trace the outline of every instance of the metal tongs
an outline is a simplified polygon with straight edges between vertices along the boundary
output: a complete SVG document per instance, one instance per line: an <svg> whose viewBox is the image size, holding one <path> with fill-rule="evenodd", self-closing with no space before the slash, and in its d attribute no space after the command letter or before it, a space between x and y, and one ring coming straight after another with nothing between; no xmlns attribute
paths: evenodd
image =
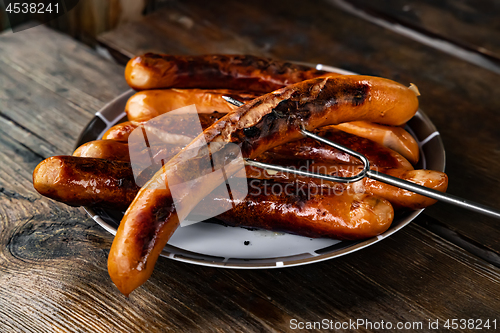
<svg viewBox="0 0 500 333"><path fill-rule="evenodd" d="M363 170L354 176L348 177L340 177L292 169L277 165L259 162L251 159L245 159L245 164L260 168L291 173L306 177L312 177L334 182L349 183L359 181L366 177L406 190L434 199L493 217L500 218L500 211L496 209L480 204L449 194L444 193L404 180L370 169L370 164L368 160L364 155L357 152L344 146L328 140L302 128L301 132L304 136L309 137L340 150L361 160L364 166ZM245 104L227 96L222 96L226 101L238 107Z"/></svg>

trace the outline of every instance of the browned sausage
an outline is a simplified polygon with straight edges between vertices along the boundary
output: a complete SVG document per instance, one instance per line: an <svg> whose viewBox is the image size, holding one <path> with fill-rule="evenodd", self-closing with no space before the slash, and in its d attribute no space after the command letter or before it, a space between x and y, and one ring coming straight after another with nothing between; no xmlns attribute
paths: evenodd
<svg viewBox="0 0 500 333"><path fill-rule="evenodd" d="M407 87L387 79L364 76L338 76L307 80L287 87L255 99L219 120L191 143L187 149L203 146L206 143L218 143L209 151L213 155L235 154L234 145L226 145L231 142L240 148L244 157L252 158L278 145L301 138L301 128L313 130L319 127L357 120L363 120L392 125L400 125L408 121L415 113L418 107L418 101L414 92ZM223 178L215 177L209 181L198 178L201 172L212 172L212 167L208 149L200 149L193 159L186 154L178 154L172 159L141 189L125 214L113 242L108 260L108 270L112 279L122 293L128 294L148 279L152 272L156 261L163 248L180 223L179 216L186 216L195 205L222 182ZM182 184L189 180L190 191L174 203L169 184ZM237 171L228 166L226 171L228 176Z"/></svg>
<svg viewBox="0 0 500 333"><path fill-rule="evenodd" d="M360 239L374 236L383 232L389 227L393 217L393 209L387 201L370 195L345 193L340 195L328 195L316 194L311 196L301 192L296 193L282 186L281 193L273 194L274 190L267 189L270 184L257 180L251 180L249 196L242 200L232 200L224 193L218 197L201 201L197 208L209 215L221 200L228 200L235 208L217 217L229 225L259 228L277 231L284 231L310 237L326 237L342 239ZM91 158L82 158L66 156L60 156L47 159L37 167L34 173L34 186L43 195L72 206L91 205L116 209L124 209L131 203L139 188L135 186L130 166L126 163L114 162Z"/></svg>
<svg viewBox="0 0 500 333"><path fill-rule="evenodd" d="M146 122L127 121L116 125L112 127L103 135L102 139L105 140L128 141L128 139L133 130L140 126L145 124ZM172 121L177 118L177 122L174 126L170 123L159 124L164 126L159 128L160 130L174 133L175 134L188 135L188 133L193 133L193 129L197 129L191 127L191 123L187 121L188 117L184 116L172 116ZM226 115L225 113L214 112L210 113L198 114L198 118L203 129L210 127L214 122ZM196 135L200 133L196 133Z"/></svg>
<svg viewBox="0 0 500 333"><path fill-rule="evenodd" d="M346 133L328 126L315 131L315 133L329 140L345 146L358 152L364 155L368 158L370 165L380 168L399 168L407 170L413 169L413 166L402 156L398 153L377 143L370 140ZM289 143L273 148L256 159L267 159L271 164L273 159L288 159L293 160L302 159L333 163L358 164L362 163L359 159L330 146L321 143L311 138L306 138L299 141Z"/></svg>
<svg viewBox="0 0 500 333"><path fill-rule="evenodd" d="M125 111L129 121L147 121L164 113L194 104L199 113L212 113L216 111L220 113L228 113L234 111L237 107L225 101L221 96L228 96L243 102L247 102L259 96L260 94L227 90L178 89L164 89L160 90L149 90L138 92L129 99L126 105Z"/></svg>
<svg viewBox="0 0 500 333"><path fill-rule="evenodd" d="M361 193L352 194L347 192L336 194L311 194L307 192L298 191L292 186L288 187L283 184L264 182L255 179L249 181L249 194L242 200L232 200L225 196L221 196L220 200L225 200L236 205L232 209L217 216L220 220L229 225L234 226L260 228L275 231L282 231L309 237L325 237L352 240L364 239L381 234L388 229L393 219L394 212L390 203L379 197ZM213 209L214 205L212 200L202 200L195 209L210 213Z"/></svg>
<svg viewBox="0 0 500 333"><path fill-rule="evenodd" d="M257 160L264 162L279 164L294 165L299 159L319 161L325 163L336 164L340 163L357 165L361 164L360 160L335 148L322 144L311 138L306 138L301 140L288 143L274 148L259 156ZM392 150L367 139L362 138L331 128L326 127L315 132L319 135L363 154L368 158L371 166L379 168L385 168L411 170L412 166L404 157ZM75 151L74 156L101 158L130 162L128 143L111 140L96 140L83 145ZM153 141L159 148L153 146L155 153L154 159L167 161L181 150L184 146L165 144L158 139ZM171 129L173 133L186 134L182 127ZM208 127L209 121L202 121L203 128ZM194 138L196 133L188 133L190 138ZM213 117L214 122L219 117Z"/></svg>
<svg viewBox="0 0 500 333"><path fill-rule="evenodd" d="M312 189L318 186L332 189L323 193L365 193L375 195L385 199L392 203L397 208L404 207L412 209L424 208L435 203L437 201L427 197L382 183L366 177L362 180L354 183L346 184L331 182L315 178L303 177L290 173L271 171L265 171L261 169L253 167L246 167L246 175L248 178L261 179L271 179L283 183L299 183L301 187ZM445 192L448 185L448 179L446 173L430 170L407 170L400 168L371 168L380 172L427 187L438 191ZM280 161L272 160L263 160L265 162L282 165L298 170L344 177L349 177L357 174L362 170L362 166L339 164L334 164L311 161L296 161L284 160Z"/></svg>
<svg viewBox="0 0 500 333"><path fill-rule="evenodd" d="M52 199L74 206L89 205L97 205L117 209L126 209L135 196L139 189L134 180L130 163L93 158L88 158L69 156L55 156L44 160L35 169L33 175L33 183L36 190L41 194Z"/></svg>
<svg viewBox="0 0 500 333"><path fill-rule="evenodd" d="M396 151L408 159L411 163L416 164L419 159L419 147L417 142L407 131L400 127L396 126L388 126L362 121L357 121L330 126L346 132L369 139L383 145Z"/></svg>
<svg viewBox="0 0 500 333"><path fill-rule="evenodd" d="M317 186L333 188L332 192L338 193L346 191L350 193L366 193L376 195L387 200L398 207L405 207L413 209L423 208L435 203L435 200L410 192L395 188L389 185L366 178L361 182L350 184L334 183L315 178L300 177L290 173L267 171L258 168L246 166L246 177L254 179L272 179L284 183L300 182L301 186L306 185L309 189ZM366 149L367 155L373 168L384 173L444 192L446 191L448 180L446 174L437 171L427 170L411 170L411 167L407 169L385 157L383 152L379 155L371 155L369 151L372 147L369 140L359 139L363 141L369 141L367 148L362 148L357 150ZM257 160L269 163L282 165L291 168L326 174L346 177L354 175L361 171L360 166L355 164L337 164L343 160L339 159L332 159L328 160L316 158L312 160L304 159L291 159L287 156L280 158L266 152L258 157ZM114 150L109 148L109 144L128 147L126 143L108 140L102 152L98 141L93 144L93 155L84 155L88 157L106 158L118 161L129 161L127 147L127 156L123 157L119 154L113 154ZM167 161L181 150L183 146L175 145L161 144L161 149L156 149L155 161L163 160ZM342 133L340 139L335 141L353 149L357 148L358 140L350 141L342 141L342 137L353 137L346 133ZM141 175L141 179L149 179L160 166L155 169L147 169ZM106 175L101 172L94 177L105 177ZM377 144L373 143L375 145L374 152L377 152ZM89 174L88 179L92 179Z"/></svg>
<svg viewBox="0 0 500 333"><path fill-rule="evenodd" d="M50 157L38 166L34 173L34 181L35 189L45 196L75 206L94 205L104 207L116 208L117 203L120 209L125 209L132 201L139 189L135 184L130 164L119 162L112 162L94 158L75 158L67 156ZM274 172L268 172L251 167L246 167L247 178L256 179L272 179L282 183L296 183L307 192L318 193L317 187L332 187L332 191L323 190L322 194L339 194L345 192L351 194L367 193L383 198L399 207L405 207L413 209L423 208L435 203L435 200L370 179L366 178L361 182L350 184L333 183L314 178L296 176L290 173ZM437 171L425 170L382 169L378 171L431 188L445 193L448 182L446 174ZM286 165L290 167L300 168L319 173L343 176L352 176L360 171L360 166L338 164L337 165L317 163ZM76 188L74 184L80 184Z"/></svg>
<svg viewBox="0 0 500 333"><path fill-rule="evenodd" d="M85 157L107 159L118 161L130 162L129 148L127 143L119 141L111 140L97 140L95 141L91 141L84 144L79 147L74 151L73 156L80 157Z"/></svg>
<svg viewBox="0 0 500 333"><path fill-rule="evenodd" d="M276 90L285 86L324 75L336 75L331 73L314 69L310 67L272 59L246 55L213 55L191 56L179 56L148 53L147 54L133 58L128 62L125 72L125 79L132 88L136 90L167 88L192 88L229 89L262 92L266 93Z"/></svg>
<svg viewBox="0 0 500 333"><path fill-rule="evenodd" d="M129 121L125 121L127 122L120 123L116 125L115 125L106 131L102 137L103 140L109 140L124 141L124 142L128 141L128 137L132 132L138 125Z"/></svg>

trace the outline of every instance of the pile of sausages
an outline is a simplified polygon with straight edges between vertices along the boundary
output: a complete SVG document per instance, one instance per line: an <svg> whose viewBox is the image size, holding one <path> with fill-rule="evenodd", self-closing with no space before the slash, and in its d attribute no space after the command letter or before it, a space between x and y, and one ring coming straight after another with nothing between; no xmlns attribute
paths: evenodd
<svg viewBox="0 0 500 333"><path fill-rule="evenodd" d="M125 77L130 86L138 91L127 103L126 110L128 121L114 126L105 133L102 139L84 144L70 156L55 156L42 161L34 171L33 179L36 190L45 196L75 206L97 206L126 210L114 240L108 259L108 268L111 278L121 292L127 295L148 279L163 248L179 225L179 216L185 216L195 208L210 211L213 206L205 197L220 185L217 179L193 181L192 170L206 168L201 162L209 150L199 150L196 158L188 158L181 151L208 143L218 143L221 151L229 143L236 145L244 157L275 164L342 176L354 176L362 167L361 162L349 155L302 136L301 129L307 129L365 155L373 169L444 192L449 181L444 173L430 170L414 170L413 165L418 162L419 152L417 142L402 127L418 110L418 90L384 78L330 73L295 64L246 55L179 56L147 54L131 59L126 68ZM245 167L249 193L244 199L231 199L234 208L217 216L225 224L288 232L311 237L327 237L352 240L373 237L388 229L394 217L394 209L417 209L433 204L434 200L369 179L350 184L332 183L281 172L264 172L251 167ZM145 176L146 185L139 187L134 178L129 158L133 148L127 139L133 131L155 117L190 104L196 105L203 131L201 135L190 135L180 121L175 134L188 135L193 141L183 148L165 143L157 150L167 162L162 168ZM191 179L189 195L175 203L168 185L173 180L180 182ZM310 192L276 193L262 190L275 184L306 187ZM246 103L239 108L221 99L224 94Z"/></svg>

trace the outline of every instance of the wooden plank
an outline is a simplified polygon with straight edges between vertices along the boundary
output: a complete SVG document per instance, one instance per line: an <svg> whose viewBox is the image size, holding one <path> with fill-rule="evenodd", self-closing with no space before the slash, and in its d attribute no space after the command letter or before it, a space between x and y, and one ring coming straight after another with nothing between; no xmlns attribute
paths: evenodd
<svg viewBox="0 0 500 333"><path fill-rule="evenodd" d="M104 59L95 57L95 53L85 46L45 27L39 27L14 34L5 34L1 36L0 49L2 56L0 60L0 123L8 125L6 131L45 157L56 154L71 154L76 139L83 128L90 120L95 112L122 92L129 89L123 77L123 68ZM37 46L37 53L25 45L26 41L35 40L42 37L46 42ZM44 34L54 36L50 40ZM22 133L30 133L25 138Z"/></svg>
<svg viewBox="0 0 500 333"><path fill-rule="evenodd" d="M246 38L233 33L229 30L221 29L216 22L210 22L201 18L188 15L176 10L160 10L142 19L122 25L117 29L99 35L97 39L99 43L110 49L112 54L123 55L117 59L122 63L126 62L131 56L148 52L165 52L165 50L172 54L233 53L243 53L265 55L270 55L262 48L256 46Z"/></svg>
<svg viewBox="0 0 500 333"><path fill-rule="evenodd" d="M479 2L471 0L460 1L442 0L435 1L395 0L370 1L365 0L351 0L349 3L364 11L390 21L396 22L412 28L434 37L438 37L455 43L500 60L500 23L498 16L500 5L499 1L489 0Z"/></svg>
<svg viewBox="0 0 500 333"><path fill-rule="evenodd" d="M270 5L265 1L255 1L251 3L224 1L210 4L197 0L189 0L181 2L171 2L161 11L194 23L193 27L184 31L196 30L198 35L203 33L203 28L198 22L215 25L222 31L228 31L262 49L255 54L269 53L278 58L328 64L364 74L387 77L406 84L415 83L421 91L421 107L431 118L442 135L447 153L447 172L450 178L450 193L493 206L500 202L500 180L497 176L500 172L498 143L500 139L500 132L496 129L500 123L500 101L497 97L500 93L500 86L492 83L500 81L500 76L471 64L455 58L350 15L325 2L318 2L313 6L306 2L295 1ZM443 222L450 228L500 253L500 228L496 220L447 205L439 203L426 211L432 216ZM108 33L103 41L112 40L126 55L139 54L149 45L155 45L156 50L168 53L180 53L179 49L171 46L168 40L178 34L164 30L148 35L134 35L134 30L142 24L152 30L156 24L155 18L149 16L132 27L124 27ZM198 46L194 51L199 53L212 52L213 48ZM141 40L141 49L136 48L134 40ZM158 39L165 41L162 45L156 44ZM149 36L153 36L154 40L147 41ZM162 17L159 12L156 17Z"/></svg>

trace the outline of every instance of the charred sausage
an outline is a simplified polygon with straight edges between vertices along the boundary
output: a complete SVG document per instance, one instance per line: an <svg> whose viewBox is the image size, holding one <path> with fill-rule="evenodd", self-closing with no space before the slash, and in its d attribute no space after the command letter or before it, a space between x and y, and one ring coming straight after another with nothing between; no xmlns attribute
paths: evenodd
<svg viewBox="0 0 500 333"><path fill-rule="evenodd" d="M343 132L327 126L323 128L316 130L315 133L329 140L345 146L358 152L364 155L368 158L370 165L380 168L398 168L410 170L414 167L400 154L373 141ZM358 159L333 147L323 144L311 138L306 138L299 141L289 143L273 148L256 159L266 158L271 164L273 159L283 159L296 160L301 159L332 163L361 164L362 162Z"/></svg>
<svg viewBox="0 0 500 333"><path fill-rule="evenodd" d="M362 120L392 125L400 125L408 121L415 113L418 107L418 101L414 92L407 87L387 79L364 76L339 76L313 79L297 83L255 99L222 118L196 138L187 148L201 147L206 143L217 143L218 150L199 149L198 155L178 154L163 167L140 191L126 212L113 242L108 260L108 270L112 280L122 293L128 294L147 280L153 271L154 265L163 248L180 223L179 216L186 216L195 205L222 182L223 178L213 177L210 182L198 180L199 172L210 172L212 165L207 162L214 153L229 156L236 154L234 146L240 147L242 156L252 158L278 145L301 138L301 128L312 130L319 127L351 121ZM182 184L190 181L190 192L174 201L168 184ZM228 176L237 171L228 167Z"/></svg>
<svg viewBox="0 0 500 333"><path fill-rule="evenodd" d="M276 231L283 231L310 237L325 237L355 240L374 236L383 232L389 227L393 217L393 207L386 201L380 198L360 193L356 194L324 195L289 191L284 186L279 194L268 188L274 185L257 180L251 180L249 196L241 200L233 200L222 193L215 201L228 200L236 207L218 216L224 222L229 225L259 228ZM34 187L43 195L72 206L91 205L116 209L124 209L130 204L139 189L134 184L134 180L128 163L111 162L98 159L63 156L48 158L34 171ZM208 214L212 212L214 207L214 199L201 201L197 208Z"/></svg>
<svg viewBox="0 0 500 333"><path fill-rule="evenodd" d="M232 200L222 195L220 200L231 200L235 207L217 216L220 220L229 225L234 226L258 228L276 231L282 231L309 237L327 237L336 239L353 240L365 239L382 233L388 229L393 219L394 212L390 203L379 197L362 193L315 194L295 190L293 186L288 188L282 184L264 182L254 179L249 181L249 194L242 200ZM211 200L202 200L196 208L210 213L214 206Z"/></svg>
<svg viewBox="0 0 500 333"><path fill-rule="evenodd" d="M267 93L281 88L287 85L325 75L341 75L314 69L310 67L272 59L248 55L213 55L191 56L178 56L148 53L143 55L132 58L128 63L125 70L125 78L132 89L139 90L169 88L192 88L229 89L251 91Z"/></svg>
<svg viewBox="0 0 500 333"><path fill-rule="evenodd" d="M396 208L406 207L412 209L418 209L428 207L437 201L427 197L386 184L366 177L358 182L348 184L325 181L317 178L301 177L292 173L278 172L270 172L254 167L246 167L246 177L256 179L269 179L284 183L298 183L300 187L304 187L310 190L316 187L322 187L330 189L324 193L365 193L375 195L385 199L392 203ZM442 172L430 170L407 170L400 168L371 168L380 172L430 188L443 192L447 191L448 182L448 178L446 174ZM357 174L362 170L361 166L341 164L335 164L310 161L289 161L264 160L264 162L283 165L287 167L299 170L344 177L349 177Z"/></svg>

